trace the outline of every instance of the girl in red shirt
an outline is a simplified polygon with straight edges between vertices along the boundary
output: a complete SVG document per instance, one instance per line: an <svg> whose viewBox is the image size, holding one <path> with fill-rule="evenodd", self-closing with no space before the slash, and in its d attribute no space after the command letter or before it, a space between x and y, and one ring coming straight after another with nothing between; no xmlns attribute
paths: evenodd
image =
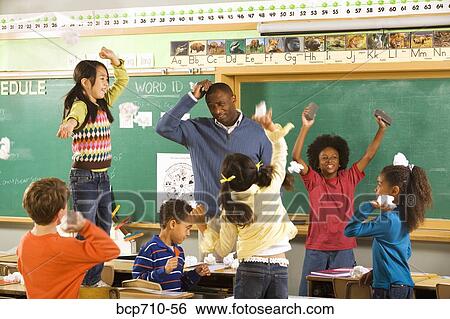
<svg viewBox="0 0 450 319"><path fill-rule="evenodd" d="M306 276L315 271L337 268L352 268L355 264L353 250L356 246L355 238L349 238L344 235L344 228L353 214L354 191L357 185L365 176L364 170L375 155L380 145L387 126L380 117L376 118L379 128L375 137L360 160L347 169L349 159L349 150L347 142L339 136L325 135L318 136L312 144L308 146L307 153L309 165L304 162L301 155L305 139L309 130L316 119L308 120L310 110L307 106L302 114L302 126L293 150L293 159L304 167L299 174L309 194L310 209L308 233L305 245L306 249L299 292L301 296L307 296L307 289Z"/></svg>

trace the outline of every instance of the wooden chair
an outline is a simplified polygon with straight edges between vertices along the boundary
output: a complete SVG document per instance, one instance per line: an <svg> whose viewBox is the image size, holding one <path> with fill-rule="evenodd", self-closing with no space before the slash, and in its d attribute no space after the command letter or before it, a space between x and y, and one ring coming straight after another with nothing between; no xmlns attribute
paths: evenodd
<svg viewBox="0 0 450 319"><path fill-rule="evenodd" d="M346 297L346 292L347 282L348 284L351 279L347 278L342 278L336 277L338 278L332 278L332 281L334 293L334 297L340 299L345 299Z"/></svg>
<svg viewBox="0 0 450 319"><path fill-rule="evenodd" d="M0 276L6 276L10 274L9 267L9 266L2 264L0 264Z"/></svg>
<svg viewBox="0 0 450 319"><path fill-rule="evenodd" d="M450 299L450 284L442 283L437 283L436 288L436 294L438 299Z"/></svg>
<svg viewBox="0 0 450 319"><path fill-rule="evenodd" d="M145 280L139 279L133 279L131 280L126 280L122 282L122 287L132 287L145 288L160 291L162 291L160 284Z"/></svg>
<svg viewBox="0 0 450 319"><path fill-rule="evenodd" d="M372 297L372 290L371 286L365 285L358 282L348 282L346 286L345 298L348 299L371 299Z"/></svg>
<svg viewBox="0 0 450 319"><path fill-rule="evenodd" d="M120 293L118 289L114 287L102 287L88 288L82 287L81 289L80 287L79 299L120 299Z"/></svg>
<svg viewBox="0 0 450 319"><path fill-rule="evenodd" d="M114 280L114 267L111 265L104 265L101 275L101 280L112 287Z"/></svg>

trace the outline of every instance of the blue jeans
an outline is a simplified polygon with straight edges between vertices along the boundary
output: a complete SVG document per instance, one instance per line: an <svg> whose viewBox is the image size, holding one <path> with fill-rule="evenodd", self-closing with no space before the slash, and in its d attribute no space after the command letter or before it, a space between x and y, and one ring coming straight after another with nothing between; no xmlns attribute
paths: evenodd
<svg viewBox="0 0 450 319"><path fill-rule="evenodd" d="M80 212L86 218L109 234L112 222L111 215L111 204L112 202L111 189L108 172L93 172L89 170L77 169L72 168L70 172L70 185L73 201L73 209ZM101 273L103 269L103 262L93 267L87 272L83 281L83 285L91 286L96 284L101 278ZM77 236L78 239L83 240L83 236Z"/></svg>
<svg viewBox="0 0 450 319"><path fill-rule="evenodd" d="M288 299L288 267L281 266L278 264L272 264L257 262L242 262L237 269L236 276L236 284L234 290L234 297L237 299Z"/></svg>
<svg viewBox="0 0 450 319"><path fill-rule="evenodd" d="M356 264L355 258L352 249L344 250L332 251L328 251L314 250L306 249L303 266L300 286L299 291L299 296L307 296L307 283L306 276L310 275L311 271L318 271L330 269L341 268L353 268Z"/></svg>
<svg viewBox="0 0 450 319"><path fill-rule="evenodd" d="M375 299L412 299L413 297L413 288L409 286L403 285L397 285L393 284L390 288L391 289L374 288L373 291L372 298Z"/></svg>

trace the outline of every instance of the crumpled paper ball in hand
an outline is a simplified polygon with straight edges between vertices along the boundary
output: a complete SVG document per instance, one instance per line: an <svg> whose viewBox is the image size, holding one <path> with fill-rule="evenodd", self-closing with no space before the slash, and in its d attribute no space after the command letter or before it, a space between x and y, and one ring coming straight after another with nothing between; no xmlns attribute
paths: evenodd
<svg viewBox="0 0 450 319"><path fill-rule="evenodd" d="M289 173L295 173L300 174L300 173L304 168L305 167L301 164L295 161L291 161L290 164L290 166L288 168Z"/></svg>
<svg viewBox="0 0 450 319"><path fill-rule="evenodd" d="M227 255L227 256L223 258L223 262L226 268L231 267L232 264L234 260L234 252L231 253Z"/></svg>

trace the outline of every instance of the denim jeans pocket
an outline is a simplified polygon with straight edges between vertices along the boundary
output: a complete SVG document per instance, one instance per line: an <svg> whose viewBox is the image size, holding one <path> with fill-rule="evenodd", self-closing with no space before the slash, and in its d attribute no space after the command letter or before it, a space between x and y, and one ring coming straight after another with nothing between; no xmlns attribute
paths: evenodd
<svg viewBox="0 0 450 319"><path fill-rule="evenodd" d="M412 289L408 286L395 285L391 285L389 292L389 295L390 299L410 299L411 297L411 291Z"/></svg>
<svg viewBox="0 0 450 319"><path fill-rule="evenodd" d="M93 179L93 177L91 171L82 169L71 169L70 174L70 181L73 185L74 183L79 184L88 183L92 181Z"/></svg>
<svg viewBox="0 0 450 319"><path fill-rule="evenodd" d="M267 283L267 276L263 273L259 272L247 271L238 269L236 276L236 284L234 292L235 298L240 299L255 299L263 297L264 292L264 288Z"/></svg>
<svg viewBox="0 0 450 319"><path fill-rule="evenodd" d="M83 184L88 183L92 181L92 178L88 176L70 176L70 182L73 184Z"/></svg>

